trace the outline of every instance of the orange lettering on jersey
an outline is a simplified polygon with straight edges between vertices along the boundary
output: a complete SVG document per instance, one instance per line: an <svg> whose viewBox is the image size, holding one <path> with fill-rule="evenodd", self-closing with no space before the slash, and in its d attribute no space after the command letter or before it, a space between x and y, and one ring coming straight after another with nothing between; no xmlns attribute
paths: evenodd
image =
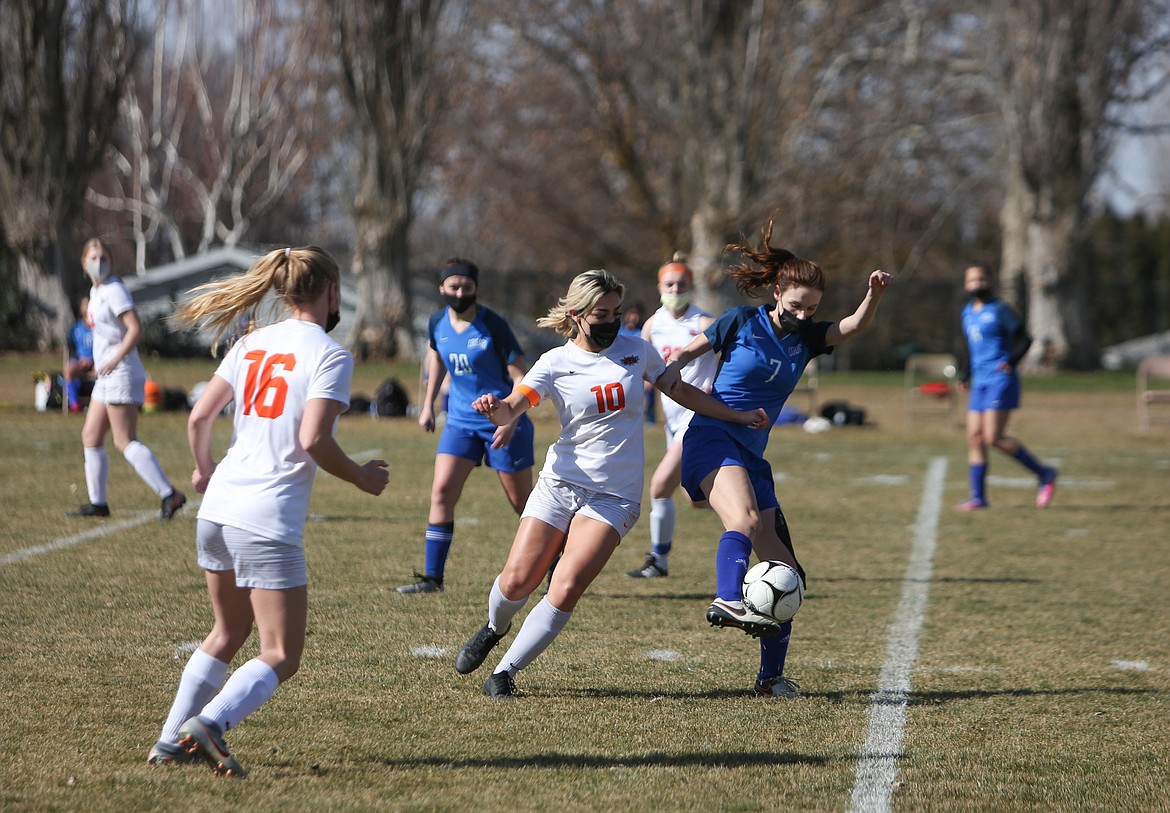
<svg viewBox="0 0 1170 813"><path fill-rule="evenodd" d="M245 380L243 412L248 416L254 411L258 417L273 419L283 414L288 390L288 383L283 377L283 373L291 371L296 367L295 354L275 353L265 357L264 351L257 350L246 353L245 358L249 362ZM278 365L282 368L279 373L275 369Z"/></svg>

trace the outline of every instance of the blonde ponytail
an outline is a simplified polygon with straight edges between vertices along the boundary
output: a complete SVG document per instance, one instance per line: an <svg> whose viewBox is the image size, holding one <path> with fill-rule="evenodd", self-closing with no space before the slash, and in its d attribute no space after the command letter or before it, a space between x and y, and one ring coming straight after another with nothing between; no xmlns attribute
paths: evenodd
<svg viewBox="0 0 1170 813"><path fill-rule="evenodd" d="M212 347L213 356L223 337L235 328L241 316L246 314L254 320L257 309L269 291L273 291L283 306L300 306L315 300L325 292L330 284L339 282L339 268L331 256L315 245L301 248L287 248L274 250L261 257L245 274L201 285L192 290L192 297L178 308L170 321L181 326L195 326L213 332Z"/></svg>

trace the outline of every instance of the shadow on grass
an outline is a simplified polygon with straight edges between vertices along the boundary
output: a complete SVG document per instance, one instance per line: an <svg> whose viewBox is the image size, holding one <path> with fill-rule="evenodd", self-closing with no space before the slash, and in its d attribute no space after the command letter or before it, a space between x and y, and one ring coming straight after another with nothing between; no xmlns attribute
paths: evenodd
<svg viewBox="0 0 1170 813"><path fill-rule="evenodd" d="M789 752L749 751L734 753L721 753L699 751L678 753L650 752L639 754L612 755L571 754L555 752L537 753L521 756L501 756L486 758L451 759L440 756L417 758L374 760L380 764L394 768L420 768L433 767L483 769L578 768L604 769L650 767L692 767L725 768L806 764L804 765L827 765L830 760L825 757Z"/></svg>
<svg viewBox="0 0 1170 813"><path fill-rule="evenodd" d="M907 697L907 705L939 705L951 702L1000 698L1052 697L1086 695L1115 695L1126 696L1157 695L1162 693L1158 690L1153 689L1118 687L1089 687L1034 689L1029 688L994 690L964 690L929 692L910 692Z"/></svg>

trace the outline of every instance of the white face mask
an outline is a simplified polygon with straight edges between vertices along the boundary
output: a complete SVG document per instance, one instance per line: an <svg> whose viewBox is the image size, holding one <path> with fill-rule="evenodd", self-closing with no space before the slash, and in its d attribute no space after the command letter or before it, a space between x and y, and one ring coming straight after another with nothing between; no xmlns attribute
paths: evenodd
<svg viewBox="0 0 1170 813"><path fill-rule="evenodd" d="M663 292L660 296L661 303L670 310L675 311L679 311L684 309L690 304L692 297L691 292L679 293L672 294Z"/></svg>
<svg viewBox="0 0 1170 813"><path fill-rule="evenodd" d="M94 285L98 284L110 275L110 264L108 258L103 258L90 260L85 266L85 271Z"/></svg>

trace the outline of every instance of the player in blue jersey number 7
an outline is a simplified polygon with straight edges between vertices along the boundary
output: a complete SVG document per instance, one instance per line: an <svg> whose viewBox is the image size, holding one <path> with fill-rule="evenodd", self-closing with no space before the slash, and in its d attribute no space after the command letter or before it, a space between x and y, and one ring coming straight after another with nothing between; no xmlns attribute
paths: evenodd
<svg viewBox="0 0 1170 813"><path fill-rule="evenodd" d="M671 355L671 366L677 370L706 353L715 352L722 361L711 391L713 398L739 410L763 408L773 423L811 358L826 353L868 327L893 276L877 269L869 275L867 293L853 314L835 323L814 319L827 284L820 265L770 245L773 224L768 224L760 246L730 244L728 250L741 253L743 261L727 270L741 294L764 289L772 301L759 307L745 306L729 309L684 349ZM717 595L706 612L711 625L736 627L761 640L761 664L754 690L762 696L796 696L795 684L782 675L793 622L781 623L748 610L742 602L742 583L753 549L761 560L779 560L796 568L805 577L795 555L789 529L777 499L771 466L764 457L768 432L748 432L738 425L703 415L694 416L682 442L682 484L693 501L707 500L724 525L716 559Z"/></svg>

